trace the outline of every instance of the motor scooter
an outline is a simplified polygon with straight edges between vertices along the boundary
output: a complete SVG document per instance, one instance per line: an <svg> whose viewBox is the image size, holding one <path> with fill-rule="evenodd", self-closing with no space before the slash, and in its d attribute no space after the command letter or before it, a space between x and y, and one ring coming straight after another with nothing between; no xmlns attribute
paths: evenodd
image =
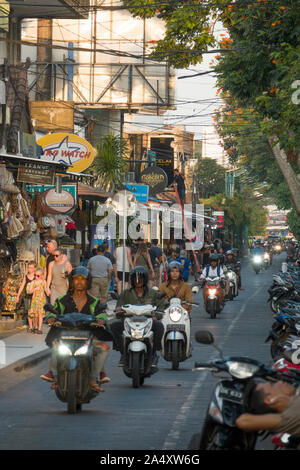
<svg viewBox="0 0 300 470"><path fill-rule="evenodd" d="M209 313L212 319L216 319L216 314L221 312L224 307L224 301L220 301L218 293L222 288L220 283L222 279L217 276L213 278L209 277L205 279L205 287L208 290L208 294L205 306L207 313Z"/></svg>
<svg viewBox="0 0 300 470"><path fill-rule="evenodd" d="M99 327L93 316L76 312L59 316L51 304L45 304L45 310L56 314L57 316L53 326L60 330L59 338L53 346L57 365L57 387L55 390L57 398L61 401L67 404L67 410L69 414L74 414L81 410L82 404L88 403L100 393L90 389L90 376L92 368L93 354L93 340L95 329ZM107 304L102 304L104 310Z"/></svg>
<svg viewBox="0 0 300 470"><path fill-rule="evenodd" d="M252 264L253 268L257 275L260 271L261 271L263 263L263 256L261 255L254 255L252 259Z"/></svg>
<svg viewBox="0 0 300 470"><path fill-rule="evenodd" d="M138 388L144 383L144 379L150 376L158 370L153 365L153 341L154 335L152 330L153 318L158 310L155 306L150 305L133 305L129 304L122 306L122 311L117 313L117 318L120 314L125 317L124 322L123 340L124 360L123 370L126 376L132 379L132 384L133 388ZM158 313L164 314L163 311Z"/></svg>
<svg viewBox="0 0 300 470"><path fill-rule="evenodd" d="M232 269L228 269L226 273L225 274L225 278L228 280L230 285L228 295L228 299L231 300L238 295L238 285L237 274Z"/></svg>
<svg viewBox="0 0 300 470"><path fill-rule="evenodd" d="M164 327L164 334L162 340L162 356L167 361L172 362L172 369L174 370L178 369L180 363L191 357L190 326L190 316L186 309L183 307L179 298L171 298L169 307L165 310L165 314L162 320ZM199 305L198 303L184 302L187 305Z"/></svg>

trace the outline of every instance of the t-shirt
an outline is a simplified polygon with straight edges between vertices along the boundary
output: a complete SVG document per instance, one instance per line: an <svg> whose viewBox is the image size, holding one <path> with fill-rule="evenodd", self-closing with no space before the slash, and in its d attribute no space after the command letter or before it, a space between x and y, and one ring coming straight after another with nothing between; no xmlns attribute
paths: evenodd
<svg viewBox="0 0 300 470"><path fill-rule="evenodd" d="M113 269L111 261L105 256L103 255L97 255L89 259L87 266L90 271L93 278L106 278L108 275L108 269L112 270Z"/></svg>
<svg viewBox="0 0 300 470"><path fill-rule="evenodd" d="M156 261L156 258L160 260L162 256L162 249L159 247L155 246L151 246L150 250L149 251L150 256L153 268L155 268L159 267L160 264L161 263Z"/></svg>
<svg viewBox="0 0 300 470"><path fill-rule="evenodd" d="M176 260L177 261L183 265L184 269L182 275L182 276L184 279L188 279L189 275L189 268L191 265L191 261L188 259L184 257L181 257Z"/></svg>
<svg viewBox="0 0 300 470"><path fill-rule="evenodd" d="M224 277L224 273L222 267L220 266L218 271L217 266L214 270L211 266L209 267L208 276L206 276L206 271L207 271L206 267L204 268L202 272L201 277L203 279L207 277L215 278L216 277ZM218 273L219 270L219 275Z"/></svg>
<svg viewBox="0 0 300 470"><path fill-rule="evenodd" d="M281 422L273 428L272 427L272 432L280 433L285 432L296 436L300 436L300 412L299 414L300 406L300 395L296 395L292 397L288 406L281 414Z"/></svg>

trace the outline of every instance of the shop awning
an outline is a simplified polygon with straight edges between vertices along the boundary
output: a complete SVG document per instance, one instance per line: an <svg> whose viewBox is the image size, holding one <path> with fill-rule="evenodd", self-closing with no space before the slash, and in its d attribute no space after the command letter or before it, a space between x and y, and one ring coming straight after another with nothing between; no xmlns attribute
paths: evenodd
<svg viewBox="0 0 300 470"><path fill-rule="evenodd" d="M104 191L100 191L99 189L92 187L82 183L78 183L78 197L84 200L95 201L105 202L107 198L111 197L114 195L112 193L108 193Z"/></svg>

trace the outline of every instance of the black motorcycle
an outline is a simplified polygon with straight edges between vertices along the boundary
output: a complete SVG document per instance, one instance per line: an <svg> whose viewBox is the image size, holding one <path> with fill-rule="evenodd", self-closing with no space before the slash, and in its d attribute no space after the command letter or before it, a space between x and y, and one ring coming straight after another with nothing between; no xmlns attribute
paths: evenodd
<svg viewBox="0 0 300 470"><path fill-rule="evenodd" d="M235 423L237 418L242 414L249 411L250 399L250 392L255 383L253 379L258 378L274 381L280 379L293 382L297 373L293 374L285 373L281 374L267 367L262 363L248 357L228 357L224 358L221 351L217 348L221 354L221 358L215 360L211 363L195 363L195 368L199 370L208 369L214 373L223 372L228 373L231 377L227 379L222 378L216 386L212 395L206 414L201 433L193 435L189 445L189 450L254 450L259 432L255 431L251 432L246 432L238 428ZM208 331L198 331L196 334L196 340L203 344L213 344L214 340L213 335Z"/></svg>
<svg viewBox="0 0 300 470"><path fill-rule="evenodd" d="M69 314L57 315L54 327L59 328L60 332L58 340L55 346L57 365L57 385L56 394L59 400L67 404L67 409L68 413L73 414L80 411L83 403L88 403L100 393L90 389L90 375L92 367L93 355L93 338L95 331L98 326L93 316L75 312ZM51 305L46 305L45 309L57 314Z"/></svg>

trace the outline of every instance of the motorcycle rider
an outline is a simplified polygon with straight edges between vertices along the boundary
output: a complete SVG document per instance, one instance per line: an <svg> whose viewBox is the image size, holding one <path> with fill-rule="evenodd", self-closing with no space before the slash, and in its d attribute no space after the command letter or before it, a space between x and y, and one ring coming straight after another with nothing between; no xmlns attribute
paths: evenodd
<svg viewBox="0 0 300 470"><path fill-rule="evenodd" d="M129 282L131 287L123 291L117 302L116 309L118 319L111 324L111 328L114 339L114 348L122 353L118 366L123 367L124 366L125 354L123 347L124 315L122 312L122 306L127 304L138 305L149 305L156 306L158 310L163 310L165 307L165 301L158 295L158 291L147 287L149 278L147 270L142 266L137 266L129 273ZM163 316L157 312L153 318L153 323L152 328L154 336L153 351L153 367L156 367L157 357L156 351L161 350L161 342L164 332L163 324L159 321Z"/></svg>
<svg viewBox="0 0 300 470"><path fill-rule="evenodd" d="M183 269L183 265L178 262L171 262L167 267L167 281L162 284L159 291L166 293L166 297L168 300L174 297L178 298L181 300L183 308L190 314L192 309L192 306L184 304L184 301L193 302L193 294L191 288L188 283L185 282L182 277Z"/></svg>
<svg viewBox="0 0 300 470"><path fill-rule="evenodd" d="M222 268L218 263L219 258L217 254L212 254L209 259L210 264L203 269L200 279L202 283L202 288L204 285L203 294L204 303L206 306L208 295L208 289L205 282L208 277L214 278L215 277L221 277L220 287L222 287L217 290L217 294L220 305L224 302L224 294L223 290L225 287L225 276Z"/></svg>
<svg viewBox="0 0 300 470"><path fill-rule="evenodd" d="M247 413L240 415L236 421L236 425L241 429L247 431L268 430L274 433L288 433L296 436L300 436L300 396L297 392L296 388L292 385L282 381L276 382L267 382L255 384L250 394L250 409L253 414Z"/></svg>
<svg viewBox="0 0 300 470"><path fill-rule="evenodd" d="M94 316L100 328L106 326L106 330L95 328L93 333L97 341L94 340L94 352L96 355L91 372L90 387L93 390L103 392L103 388L98 385L97 379L104 366L105 361L109 353L110 347L102 341L112 341L112 337L110 332L106 325L108 320L106 315L102 313L100 300L86 292L90 289L91 283L91 276L89 271L86 267L80 266L72 270L70 277L70 288L67 294L57 299L54 305L54 309L61 315L69 313L79 312L83 314ZM56 366L56 349L57 341L60 335L60 330L54 326L56 315L52 312L47 315L48 324L52 326L46 337L45 342L52 350L52 371L50 363L50 371L40 377L44 380L54 382L53 388L55 389L56 377L57 373Z"/></svg>
<svg viewBox="0 0 300 470"><path fill-rule="evenodd" d="M241 285L241 275L239 262L237 258L234 253L236 253L232 250L228 250L226 253L226 265L227 269L231 269L232 270L236 273L237 277L238 285L239 290L243 290L242 286Z"/></svg>

